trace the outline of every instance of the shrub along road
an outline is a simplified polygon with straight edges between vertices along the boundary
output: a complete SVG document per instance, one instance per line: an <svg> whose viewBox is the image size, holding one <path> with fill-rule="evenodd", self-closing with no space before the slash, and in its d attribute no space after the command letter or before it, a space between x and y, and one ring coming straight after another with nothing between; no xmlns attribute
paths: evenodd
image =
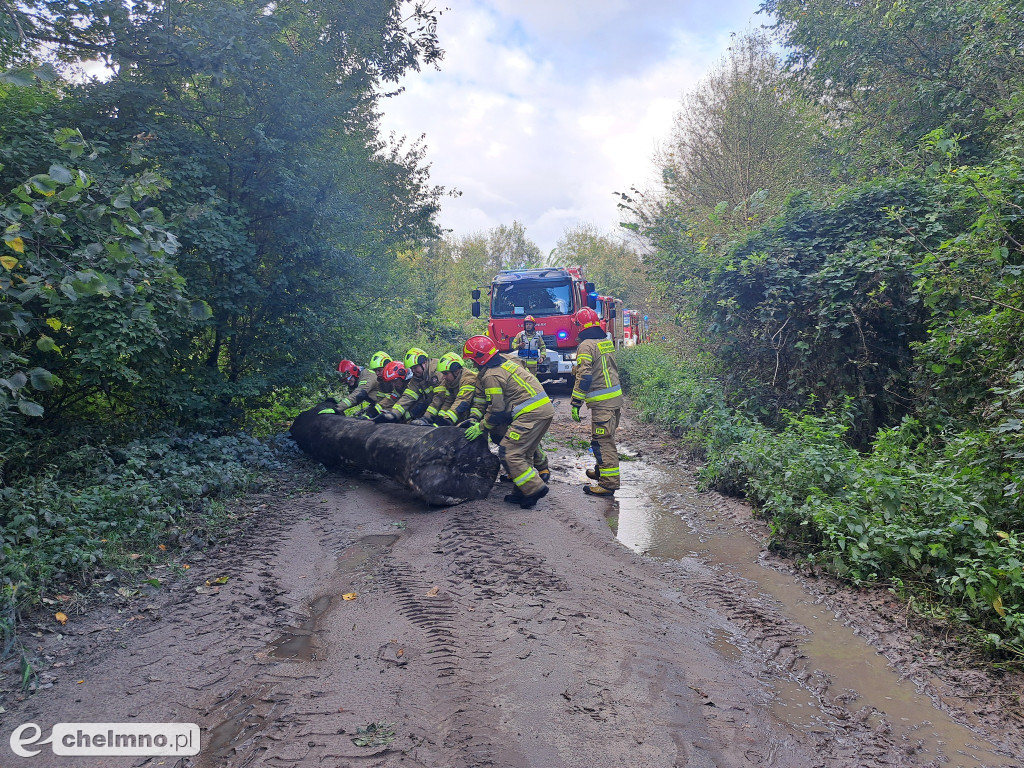
<svg viewBox="0 0 1024 768"><path fill-rule="evenodd" d="M828 670L815 667L800 650L807 632L752 583L696 558L665 562L634 553L616 541L607 523L614 502L583 496L575 446L588 433L559 412L549 443L557 448L551 494L528 512L502 503L503 486L484 501L431 510L392 483L370 474L327 474L318 490L246 500L251 513L232 540L188 559L190 568L160 591L92 610L25 642L46 662L39 679L45 687L26 699L5 701L0 765L22 762L9 752L8 736L20 723L39 723L45 736L59 722L192 722L202 727L202 752L196 757L104 758L104 766L516 766L600 768L607 766L767 766L1020 765L1021 727L1015 719L974 718L977 738L935 709L935 723L895 723L859 702L855 691L830 690ZM802 724L788 724L773 706L795 684L813 704ZM663 435L627 422L624 441L636 452L666 456ZM96 759L58 756L45 745L25 766L74 766ZM958 719L956 691L935 679L932 689ZM983 746L974 756L957 755L949 746L962 736ZM908 652L903 673L925 661ZM627 463L623 469L627 485L637 468ZM894 622L889 647L902 642Z"/></svg>

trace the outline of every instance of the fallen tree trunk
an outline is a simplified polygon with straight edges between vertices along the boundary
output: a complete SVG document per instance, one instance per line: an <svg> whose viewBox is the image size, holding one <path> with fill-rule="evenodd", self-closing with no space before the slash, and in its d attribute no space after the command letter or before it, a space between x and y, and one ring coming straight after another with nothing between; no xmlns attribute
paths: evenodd
<svg viewBox="0 0 1024 768"><path fill-rule="evenodd" d="M447 505L486 497L497 476L500 460L489 451L487 440L467 441L463 430L453 427L424 427L394 424L377 424L365 419L350 418L339 414L317 415L323 404L298 415L289 431L301 449L328 467L350 465L382 474L405 485L430 504Z"/></svg>

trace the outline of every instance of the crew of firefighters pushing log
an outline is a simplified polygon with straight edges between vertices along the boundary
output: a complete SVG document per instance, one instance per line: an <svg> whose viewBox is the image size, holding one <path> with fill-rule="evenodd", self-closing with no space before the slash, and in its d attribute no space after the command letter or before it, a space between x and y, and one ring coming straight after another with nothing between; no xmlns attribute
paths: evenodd
<svg viewBox="0 0 1024 768"><path fill-rule="evenodd" d="M393 360L385 351L377 351L365 367L346 359L337 366L349 392L317 413L430 427L456 426L465 430L465 439L471 441L489 437L498 447L499 462L515 488L503 500L525 509L532 507L548 493L549 466L540 442L554 419L554 406L537 377L537 362L547 354L543 338L532 316L526 316L511 346L518 354L501 354L495 341L485 334L468 338L460 355L451 351L436 360L417 347L409 349L402 360ZM596 465L585 473L595 483L583 485L585 494L611 497L620 486L620 470L615 438L623 398L614 355L614 347L597 312L587 306L573 315L579 338L570 407L572 420L580 423L583 405L590 409L592 447Z"/></svg>

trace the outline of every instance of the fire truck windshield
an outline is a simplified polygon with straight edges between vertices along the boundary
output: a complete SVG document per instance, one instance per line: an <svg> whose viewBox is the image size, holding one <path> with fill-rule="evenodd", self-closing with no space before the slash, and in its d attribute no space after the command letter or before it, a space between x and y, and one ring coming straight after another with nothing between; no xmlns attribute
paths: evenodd
<svg viewBox="0 0 1024 768"><path fill-rule="evenodd" d="M574 311L572 297L571 283L567 281L548 281L524 280L515 282L503 283L495 282L493 289L491 316L495 318L506 318L530 315L538 317L569 314Z"/></svg>

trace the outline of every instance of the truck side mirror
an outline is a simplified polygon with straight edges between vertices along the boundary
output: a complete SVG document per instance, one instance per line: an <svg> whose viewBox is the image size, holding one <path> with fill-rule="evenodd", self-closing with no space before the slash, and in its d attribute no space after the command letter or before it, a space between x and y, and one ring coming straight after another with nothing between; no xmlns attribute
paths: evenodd
<svg viewBox="0 0 1024 768"><path fill-rule="evenodd" d="M472 305L472 310L471 310L473 318L479 318L481 313L481 306L479 301L474 301ZM473 292L479 294L479 291L475 291Z"/></svg>
<svg viewBox="0 0 1024 768"><path fill-rule="evenodd" d="M595 293L596 289L595 284L591 282L585 282L585 291L589 294Z"/></svg>
<svg viewBox="0 0 1024 768"><path fill-rule="evenodd" d="M471 295L475 302L478 302L481 297L481 291L478 289L473 289Z"/></svg>
<svg viewBox="0 0 1024 768"><path fill-rule="evenodd" d="M617 311L615 309L611 309L610 312L610 318L614 319L617 315Z"/></svg>
<svg viewBox="0 0 1024 768"><path fill-rule="evenodd" d="M593 292L588 293L587 300L587 306L591 308L596 310L598 302L596 296Z"/></svg>

